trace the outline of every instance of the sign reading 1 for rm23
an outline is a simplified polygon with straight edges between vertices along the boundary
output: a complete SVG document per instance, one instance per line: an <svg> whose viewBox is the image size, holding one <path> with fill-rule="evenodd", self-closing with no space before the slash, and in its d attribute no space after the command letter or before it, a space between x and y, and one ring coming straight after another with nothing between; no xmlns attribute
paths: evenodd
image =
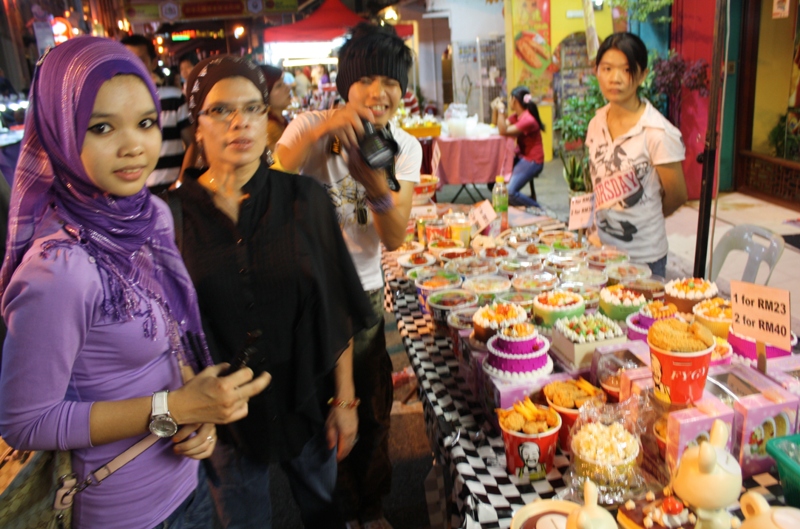
<svg viewBox="0 0 800 529"><path fill-rule="evenodd" d="M789 291L737 281L731 281L732 331L738 334L746 336L758 342L767 343L786 351L791 351L791 334L790 295Z"/></svg>

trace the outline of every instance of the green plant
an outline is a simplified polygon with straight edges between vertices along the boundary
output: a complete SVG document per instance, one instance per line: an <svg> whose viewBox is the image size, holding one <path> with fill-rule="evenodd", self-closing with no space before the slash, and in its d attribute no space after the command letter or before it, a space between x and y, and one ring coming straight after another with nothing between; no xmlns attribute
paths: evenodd
<svg viewBox="0 0 800 529"><path fill-rule="evenodd" d="M777 123L769 133L767 140L769 145L774 151L776 157L783 158L785 155L787 114L783 114L779 119Z"/></svg>
<svg viewBox="0 0 800 529"><path fill-rule="evenodd" d="M570 191L575 192L591 192L593 188L587 159L584 155L571 155L565 158L565 152L561 151L560 156L564 169L563 174Z"/></svg>
<svg viewBox="0 0 800 529"><path fill-rule="evenodd" d="M560 117L554 121L553 128L560 132L562 143L568 143L585 139L589 123L598 109L605 105L606 101L601 92L596 77L591 76L586 83L587 89L583 96L576 96L569 98L563 103Z"/></svg>
<svg viewBox="0 0 800 529"><path fill-rule="evenodd" d="M620 7L626 11L629 20L635 20L639 22L668 23L672 20L671 16L659 15L651 18L651 16L673 5L674 0L609 0L609 4L613 7Z"/></svg>

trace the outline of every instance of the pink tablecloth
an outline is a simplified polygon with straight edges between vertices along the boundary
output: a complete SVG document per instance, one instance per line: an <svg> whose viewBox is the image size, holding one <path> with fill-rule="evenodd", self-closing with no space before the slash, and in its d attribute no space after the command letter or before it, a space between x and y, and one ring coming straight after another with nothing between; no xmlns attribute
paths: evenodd
<svg viewBox="0 0 800 529"><path fill-rule="evenodd" d="M515 146L515 139L498 135L485 138L455 138L439 137L435 139L432 160L432 173L440 178L439 185L449 184L486 183L493 182L498 175L504 176L507 181L510 176L513 165Z"/></svg>

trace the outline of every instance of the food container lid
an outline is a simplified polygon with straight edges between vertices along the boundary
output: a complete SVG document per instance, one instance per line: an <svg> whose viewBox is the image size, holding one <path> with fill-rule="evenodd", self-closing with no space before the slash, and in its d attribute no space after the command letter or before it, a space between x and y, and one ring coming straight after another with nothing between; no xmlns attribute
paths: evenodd
<svg viewBox="0 0 800 529"><path fill-rule="evenodd" d="M460 330L471 329L474 327L473 320L473 315L480 309L477 307L469 307L467 308L460 308L450 312L447 319L448 325L453 328Z"/></svg>
<svg viewBox="0 0 800 529"><path fill-rule="evenodd" d="M551 290L557 286L559 282L557 275L547 272L524 272L515 275L512 281L513 288L518 291L526 291L536 293Z"/></svg>
<svg viewBox="0 0 800 529"><path fill-rule="evenodd" d="M621 263L613 263L606 265L605 272L608 277L620 281L639 279L644 279L648 278L652 275L652 271L648 265L630 262L625 262Z"/></svg>
<svg viewBox="0 0 800 529"><path fill-rule="evenodd" d="M561 280L564 282L573 282L582 283L588 285L601 287L606 285L608 278L606 274L602 271L589 268L585 266L581 266L577 268L566 270L562 273Z"/></svg>
<svg viewBox="0 0 800 529"><path fill-rule="evenodd" d="M539 241L544 244L553 245L557 241L568 239L573 239L577 240L577 236L574 232L562 230L560 231L555 231L547 232L539 234Z"/></svg>
<svg viewBox="0 0 800 529"><path fill-rule="evenodd" d="M510 291L497 294L496 299L499 301L506 303L513 303L525 306L528 305L532 305L534 300L536 299L536 294L531 292L519 291Z"/></svg>
<svg viewBox="0 0 800 529"><path fill-rule="evenodd" d="M430 276L435 275L440 272L445 270L441 267L433 265L423 265L410 269L406 274L406 276L409 280L414 281L421 277L426 277Z"/></svg>
<svg viewBox="0 0 800 529"><path fill-rule="evenodd" d="M461 277L457 274L445 270L437 273L437 275L418 278L415 282L416 287L422 289L435 290L439 290L451 288L456 288L460 286L462 281Z"/></svg>
<svg viewBox="0 0 800 529"><path fill-rule="evenodd" d="M529 258L513 258L501 260L498 264L498 269L503 272L514 274L529 271L535 271L540 268L543 260L540 256L532 256Z"/></svg>
<svg viewBox="0 0 800 529"><path fill-rule="evenodd" d="M516 250L519 257L525 259L533 257L544 256L550 255L553 251L551 247L547 245L539 243L525 243L518 246Z"/></svg>
<svg viewBox="0 0 800 529"><path fill-rule="evenodd" d="M494 275L482 275L478 276L472 277L464 281L463 286L466 289L478 293L498 293L510 289L511 285L511 281L504 276Z"/></svg>
<svg viewBox="0 0 800 529"><path fill-rule="evenodd" d="M555 270L562 272L570 270L575 270L580 268L585 264L585 260L583 258L576 256L554 255L549 255L545 260L545 268Z"/></svg>
<svg viewBox="0 0 800 529"><path fill-rule="evenodd" d="M480 257L487 259L492 259L496 261L506 259L512 257L516 255L516 251L512 247L499 246L501 247L485 248L481 249L479 253Z"/></svg>
<svg viewBox="0 0 800 529"><path fill-rule="evenodd" d="M526 244L537 243L538 239L535 230L529 227L516 227L518 228L513 228L502 238L508 246L515 247L515 248Z"/></svg>
<svg viewBox="0 0 800 529"><path fill-rule="evenodd" d="M474 257L464 258L453 259L445 265L445 270L451 271L460 274L465 277L469 277L488 274L494 274L497 270L497 266L493 261Z"/></svg>
<svg viewBox="0 0 800 529"><path fill-rule="evenodd" d="M432 294L428 298L428 304L435 308L442 309L448 309L452 310L461 307L477 304L478 300L478 296L474 292L464 289L448 289L446 290L438 291Z"/></svg>
<svg viewBox="0 0 800 529"><path fill-rule="evenodd" d="M626 262L630 259L628 253L614 248L598 248L600 249L591 250L587 253L586 260L590 263L597 266L605 266L609 264Z"/></svg>

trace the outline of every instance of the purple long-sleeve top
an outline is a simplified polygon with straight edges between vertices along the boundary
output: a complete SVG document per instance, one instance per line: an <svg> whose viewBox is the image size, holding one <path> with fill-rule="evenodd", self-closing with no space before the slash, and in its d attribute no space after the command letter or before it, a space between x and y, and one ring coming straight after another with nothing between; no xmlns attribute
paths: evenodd
<svg viewBox="0 0 800 529"><path fill-rule="evenodd" d="M115 322L103 314L101 307L104 291L99 272L91 257L78 245L60 246L43 255L41 244L48 239L69 239L51 210L39 226L36 240L15 272L2 299L3 314L8 328L0 374L0 435L14 448L40 450L72 450L73 469L80 478L110 461L145 435L99 446L92 446L90 435L90 411L95 402L121 400L152 395L155 391L179 388L182 384L177 360L170 351L164 319L158 308L153 304L157 325L155 338L144 337L145 316L124 322ZM97 486L88 488L77 496L73 512L73 527L135 529L154 527L168 517L197 486L198 461L174 455L171 439L160 441Z"/></svg>

